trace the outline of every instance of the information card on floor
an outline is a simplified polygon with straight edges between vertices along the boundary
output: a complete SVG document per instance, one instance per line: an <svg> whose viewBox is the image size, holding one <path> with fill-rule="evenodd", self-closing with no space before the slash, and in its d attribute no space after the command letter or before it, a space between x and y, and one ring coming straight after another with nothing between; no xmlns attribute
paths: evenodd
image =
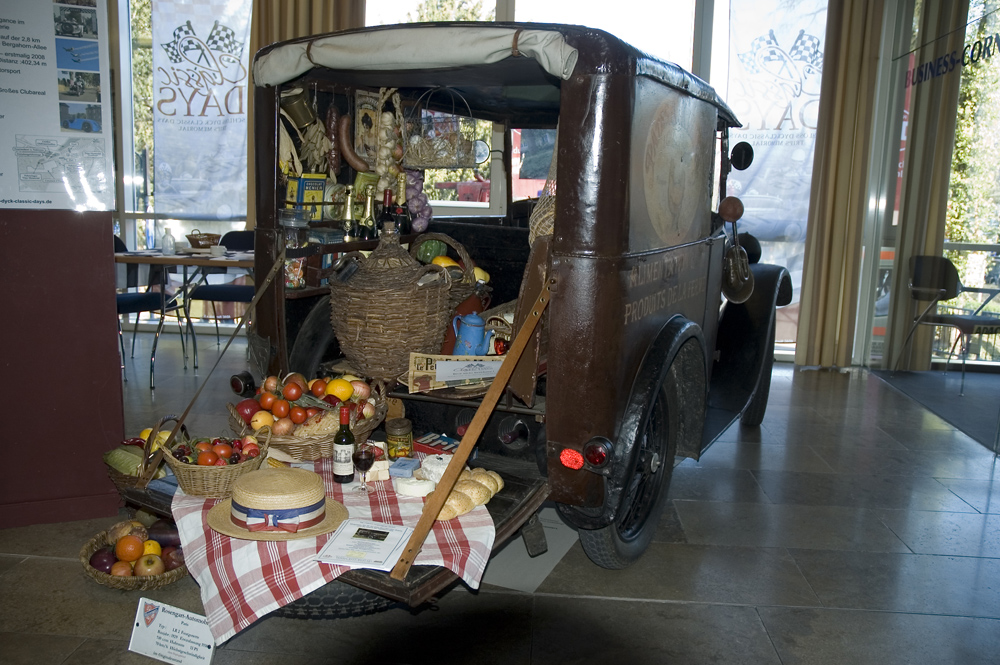
<svg viewBox="0 0 1000 665"><path fill-rule="evenodd" d="M184 665L195 663L203 664L210 663L215 650L215 644L206 617L146 598L140 598L128 650L165 662Z"/></svg>

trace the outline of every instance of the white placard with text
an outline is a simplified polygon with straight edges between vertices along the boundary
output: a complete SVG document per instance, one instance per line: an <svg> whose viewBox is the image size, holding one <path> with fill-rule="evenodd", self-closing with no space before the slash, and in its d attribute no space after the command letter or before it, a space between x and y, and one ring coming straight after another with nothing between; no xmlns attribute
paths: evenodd
<svg viewBox="0 0 1000 665"><path fill-rule="evenodd" d="M168 663L183 664L206 664L211 662L215 649L214 639L209 628L206 617L146 598L140 598L128 650Z"/></svg>

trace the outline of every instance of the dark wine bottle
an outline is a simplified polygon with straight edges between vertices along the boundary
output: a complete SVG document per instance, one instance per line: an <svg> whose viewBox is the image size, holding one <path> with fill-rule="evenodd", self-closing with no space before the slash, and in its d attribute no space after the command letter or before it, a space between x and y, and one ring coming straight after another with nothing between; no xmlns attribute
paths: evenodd
<svg viewBox="0 0 1000 665"><path fill-rule="evenodd" d="M397 189L395 197L394 210L394 214L397 233L401 235L406 235L412 232L411 221L411 215L408 207L406 203L406 177L405 173L400 173L397 179Z"/></svg>
<svg viewBox="0 0 1000 665"><path fill-rule="evenodd" d="M384 231L384 226L386 222L395 223L394 206L392 198L392 189L386 188L383 193L383 203L381 211L378 218L378 226L380 233Z"/></svg>
<svg viewBox="0 0 1000 665"><path fill-rule="evenodd" d="M355 439L350 429L350 413L351 407L343 405L340 409L340 427L334 438L333 445L333 465L334 481L340 483L350 483L354 477L354 467L352 457L355 445Z"/></svg>

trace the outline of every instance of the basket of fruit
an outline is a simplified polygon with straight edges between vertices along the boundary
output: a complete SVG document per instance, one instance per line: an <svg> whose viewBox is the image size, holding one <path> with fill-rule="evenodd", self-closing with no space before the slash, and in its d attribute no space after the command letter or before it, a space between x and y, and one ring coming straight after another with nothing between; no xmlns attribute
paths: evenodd
<svg viewBox="0 0 1000 665"><path fill-rule="evenodd" d="M161 463L161 458L156 453L169 437L169 432L161 429L164 423L177 420L176 415L165 416L154 428L146 428L136 437L127 438L116 448L105 453L103 458L108 467L109 476L119 491L145 487L149 480L164 477L167 469ZM176 439L183 441L188 439L187 428L182 425Z"/></svg>
<svg viewBox="0 0 1000 665"><path fill-rule="evenodd" d="M281 380L274 376L266 377L261 391L255 398L247 398L236 405L228 404L231 430L241 435L252 434L265 426L271 428L270 446L285 453L297 461L305 462L333 456L333 439L339 427L339 407L343 404L351 405L351 431L358 442L364 441L384 419L388 409L386 383L377 380L370 384L355 376L347 375L335 378L306 380L303 375L293 373Z"/></svg>
<svg viewBox="0 0 1000 665"><path fill-rule="evenodd" d="M160 588L185 577L188 571L184 563L183 553L175 525L167 520L159 520L147 529L141 522L133 520L121 522L98 534L82 547L79 557L86 574L98 583L112 588L129 591L142 591Z"/></svg>
<svg viewBox="0 0 1000 665"><path fill-rule="evenodd" d="M208 248L219 244L221 238L221 234L207 233L203 233L198 229L193 229L191 234L186 235L191 247L203 249Z"/></svg>
<svg viewBox="0 0 1000 665"><path fill-rule="evenodd" d="M259 468L265 458L271 436L270 427L263 427L254 435L249 435L236 439L220 437L213 439L201 438L178 444L164 458L177 478L179 486L186 494L214 498L226 498L231 495L233 483L242 475Z"/></svg>

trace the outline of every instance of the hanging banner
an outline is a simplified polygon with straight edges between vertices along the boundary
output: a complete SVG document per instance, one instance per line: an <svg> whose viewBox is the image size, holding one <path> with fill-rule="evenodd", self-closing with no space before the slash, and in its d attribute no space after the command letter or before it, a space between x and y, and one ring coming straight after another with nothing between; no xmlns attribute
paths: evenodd
<svg viewBox="0 0 1000 665"><path fill-rule="evenodd" d="M733 0L731 4L731 54L728 102L744 126L731 133L731 144L745 140L755 149L754 163L745 172L734 171L729 178L729 193L740 197L746 209L741 227L763 241L803 242L806 229L818 112L826 18L827 0L804 0L791 4L773 0Z"/></svg>
<svg viewBox="0 0 1000 665"><path fill-rule="evenodd" d="M109 93L108 22L106 0L69 0L65 3L47 3L34 0L16 0L0 3L0 208L68 209L81 211L113 209L114 200L112 112Z"/></svg>
<svg viewBox="0 0 1000 665"><path fill-rule="evenodd" d="M154 208L156 213L207 216L222 220L246 216L247 125L249 45L251 24L251 0L158 0L152 4L154 157Z"/></svg>

